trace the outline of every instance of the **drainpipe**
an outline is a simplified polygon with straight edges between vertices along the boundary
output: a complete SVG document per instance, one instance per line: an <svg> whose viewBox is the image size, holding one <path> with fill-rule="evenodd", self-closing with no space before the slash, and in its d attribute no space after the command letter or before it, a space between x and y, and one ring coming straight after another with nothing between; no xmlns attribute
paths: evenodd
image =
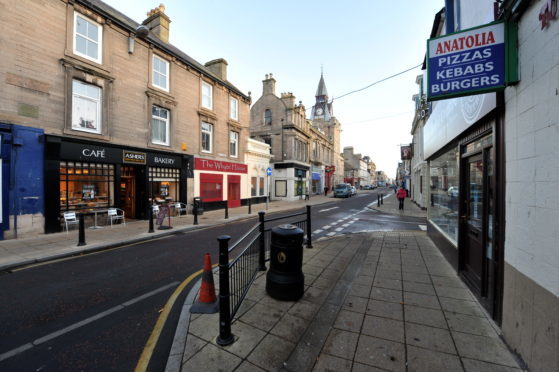
<svg viewBox="0 0 559 372"><path fill-rule="evenodd" d="M446 30L446 34L449 34L455 32L455 26L454 22L455 18L454 9L454 0L445 0L445 16Z"/></svg>

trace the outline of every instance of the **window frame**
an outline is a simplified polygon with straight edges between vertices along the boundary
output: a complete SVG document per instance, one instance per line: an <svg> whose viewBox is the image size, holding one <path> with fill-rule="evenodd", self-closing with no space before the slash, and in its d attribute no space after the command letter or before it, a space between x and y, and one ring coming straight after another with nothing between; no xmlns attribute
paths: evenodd
<svg viewBox="0 0 559 372"><path fill-rule="evenodd" d="M231 157L238 158L239 156L239 142L240 136L239 132L235 131L229 131L229 156ZM232 146L234 142L235 148L235 153L233 154L231 150L231 144Z"/></svg>
<svg viewBox="0 0 559 372"><path fill-rule="evenodd" d="M70 127L72 130L96 134L103 134L103 117L102 113L103 97L103 90L100 86L93 84L88 83L76 78L72 78L71 85L71 95L72 99L71 103L72 107L70 115ZM96 111L97 115L97 119L98 125L96 130L92 130L87 128L81 128L78 126L74 126L74 111L77 107L76 102L76 96L79 98L92 101L97 101ZM91 97L85 96L79 94L74 91L74 82L85 85L94 87L99 90L99 98L97 99Z"/></svg>
<svg viewBox="0 0 559 372"><path fill-rule="evenodd" d="M171 110L166 108L159 105L153 104L151 106L152 110L151 117L151 143L157 145L170 146L170 138ZM166 138L166 142L158 141L154 139L153 131L154 129L154 119L153 108L156 107L167 112L167 118L160 117L158 116L156 120L165 121L166 128L166 132L165 136Z"/></svg>
<svg viewBox="0 0 559 372"><path fill-rule="evenodd" d="M200 141L200 151L206 153L212 153L213 151L213 124L206 122L202 122L200 126L200 134L201 132ZM209 142L209 150L205 150L204 148L204 144L203 137L204 133L209 135L209 139L208 144ZM204 124L206 124L209 126L210 130L208 131L203 128Z"/></svg>
<svg viewBox="0 0 559 372"><path fill-rule="evenodd" d="M75 11L74 13L73 26L73 53L76 55L99 64L102 64L102 59L103 55L102 51L103 43L103 29L102 25L88 17L79 12ZM86 54L82 53L77 50L77 42L76 40L78 35L85 38L88 41L95 42L90 39L86 35L78 34L77 29L77 18L80 17L84 20L98 27L98 37L97 46L98 58L96 59Z"/></svg>
<svg viewBox="0 0 559 372"><path fill-rule="evenodd" d="M170 88L169 89L170 73L170 65L169 61L166 60L158 55L154 53L152 56L152 65L151 67L152 73L151 77L152 85L153 86L166 92L169 92ZM164 63L166 67L166 75L164 75L160 72L155 70L155 61L156 59ZM156 73L160 75L165 76L165 87L159 85L155 83L155 78L154 78Z"/></svg>
<svg viewBox="0 0 559 372"><path fill-rule="evenodd" d="M273 119L273 115L272 110L268 109L265 109L264 114L264 125L272 125ZM269 113L269 124L268 122L268 118L267 113Z"/></svg>
<svg viewBox="0 0 559 372"><path fill-rule="evenodd" d="M229 102L230 119L237 121L239 120L238 110L239 106L238 103L238 99L234 98L235 97L230 97ZM234 104L234 111L233 108L233 102ZM234 112L234 116L233 114Z"/></svg>
<svg viewBox="0 0 559 372"><path fill-rule="evenodd" d="M209 110L213 110L213 86L205 81L201 81L201 107L202 107ZM209 97L208 95L209 101L209 105L205 105L204 98L205 96L204 91L204 87L208 87L209 89Z"/></svg>

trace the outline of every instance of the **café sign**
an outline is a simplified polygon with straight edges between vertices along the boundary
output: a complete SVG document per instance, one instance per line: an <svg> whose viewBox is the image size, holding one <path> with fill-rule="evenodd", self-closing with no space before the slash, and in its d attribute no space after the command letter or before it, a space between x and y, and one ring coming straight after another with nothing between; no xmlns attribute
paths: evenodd
<svg viewBox="0 0 559 372"><path fill-rule="evenodd" d="M495 22L490 24L427 40L427 99L430 101L502 90L510 83L517 81L516 42L516 28L504 22Z"/></svg>

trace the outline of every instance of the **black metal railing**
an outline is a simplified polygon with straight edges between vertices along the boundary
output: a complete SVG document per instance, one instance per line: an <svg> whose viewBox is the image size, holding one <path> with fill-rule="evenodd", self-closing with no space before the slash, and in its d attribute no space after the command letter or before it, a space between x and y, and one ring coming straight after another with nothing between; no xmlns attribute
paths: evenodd
<svg viewBox="0 0 559 372"><path fill-rule="evenodd" d="M231 323L248 292L256 276L257 272L266 270L265 262L269 260L269 255L271 243L271 229L282 223L290 223L305 231L307 248L312 248L311 237L311 207L307 206L306 211L267 219L263 211L259 212L259 222L234 244L229 248L230 236L225 235L218 237L219 247L220 325L220 333L216 342L221 345L229 345L235 340L231 332Z"/></svg>

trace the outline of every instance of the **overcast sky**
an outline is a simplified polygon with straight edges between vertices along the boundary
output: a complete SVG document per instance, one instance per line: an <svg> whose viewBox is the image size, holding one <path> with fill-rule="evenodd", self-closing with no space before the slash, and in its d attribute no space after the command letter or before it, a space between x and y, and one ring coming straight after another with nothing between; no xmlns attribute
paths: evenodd
<svg viewBox="0 0 559 372"><path fill-rule="evenodd" d="M228 62L228 80L246 93L251 91L254 103L262 94L262 81L267 73L273 73L276 80L276 93L291 92L307 107L309 115L320 76L322 65L329 95L334 101L334 114L342 124L342 146L353 146L357 153L370 156L377 165L377 170L384 170L390 177L394 177L400 154L398 145L412 142L410 133L414 107L411 97L417 92L416 77L422 71L418 68L365 90L336 100L335 98L422 63L435 14L445 5L443 0L412 0L392 1L370 0L287 0L277 1L255 0L209 0L201 1L167 0L164 4L171 21L170 42L201 63L218 58L225 58ZM140 0L106 0L104 1L140 24L146 18L147 11L158 6L159 2Z"/></svg>

